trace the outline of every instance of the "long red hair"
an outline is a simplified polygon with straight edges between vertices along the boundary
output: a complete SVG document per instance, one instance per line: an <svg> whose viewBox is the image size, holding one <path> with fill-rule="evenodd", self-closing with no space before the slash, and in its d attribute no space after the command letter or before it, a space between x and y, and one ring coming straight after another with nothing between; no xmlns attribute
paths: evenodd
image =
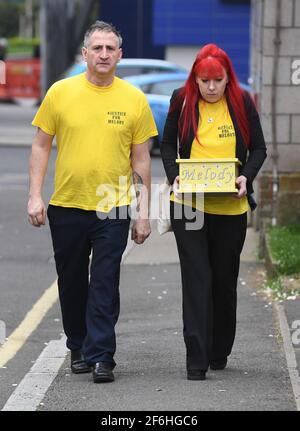
<svg viewBox="0 0 300 431"><path fill-rule="evenodd" d="M228 81L224 94L231 105L236 117L236 119L244 141L248 147L250 139L249 125L244 104L244 91L240 88L238 80L231 61L226 52L214 44L207 44L199 51L193 65L185 85L180 92L171 109L178 109L178 106L184 99L185 101L180 118L179 125L179 130L182 141L185 141L189 134L190 129L192 129L197 140L198 121L196 109L196 106L200 98L202 98L196 79L199 74L204 75L209 79L215 79L217 76L224 75L224 69L227 73Z"/></svg>

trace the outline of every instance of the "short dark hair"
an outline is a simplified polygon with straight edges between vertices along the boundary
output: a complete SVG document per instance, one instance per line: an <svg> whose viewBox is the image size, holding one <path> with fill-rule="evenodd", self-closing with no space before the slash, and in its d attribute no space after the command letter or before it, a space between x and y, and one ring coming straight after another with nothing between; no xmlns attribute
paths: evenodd
<svg viewBox="0 0 300 431"><path fill-rule="evenodd" d="M118 38L119 42L119 49L122 45L122 37L120 33L116 28L115 26L109 23L102 21L97 20L94 24L92 24L88 30L86 32L84 36L84 44L83 42L84 47L87 47L91 34L95 32L96 31L111 32L115 34Z"/></svg>

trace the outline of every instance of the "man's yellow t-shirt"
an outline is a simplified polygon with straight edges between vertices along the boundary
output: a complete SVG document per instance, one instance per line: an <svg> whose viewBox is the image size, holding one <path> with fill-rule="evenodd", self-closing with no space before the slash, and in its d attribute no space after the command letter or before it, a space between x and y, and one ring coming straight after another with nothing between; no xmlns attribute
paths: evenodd
<svg viewBox="0 0 300 431"><path fill-rule="evenodd" d="M157 134L156 126L145 94L127 82L116 77L111 85L107 87L99 87L89 82L84 73L79 75L56 82L48 91L32 123L47 133L56 136L57 152L54 186L54 192L50 201L51 205L109 212L114 206L130 205L130 191L132 170L130 157L132 145L140 144Z"/></svg>
<svg viewBox="0 0 300 431"><path fill-rule="evenodd" d="M195 138L192 144L190 158L196 159L201 158L205 159L210 158L235 158L236 150L236 140L235 131L228 108L225 96L221 100L215 103L210 103L199 100L199 110L201 114L199 119L198 134L199 143ZM219 215L235 215L242 214L248 210L248 204L246 195L239 200L234 196L214 196L204 195L204 200L197 200L184 196L184 204L191 206L207 213ZM172 195L171 200L179 203L183 201Z"/></svg>

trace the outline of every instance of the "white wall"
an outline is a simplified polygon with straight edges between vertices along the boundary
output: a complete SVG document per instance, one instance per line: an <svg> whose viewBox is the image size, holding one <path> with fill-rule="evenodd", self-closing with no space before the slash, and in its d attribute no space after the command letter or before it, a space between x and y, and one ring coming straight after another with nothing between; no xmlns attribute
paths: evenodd
<svg viewBox="0 0 300 431"><path fill-rule="evenodd" d="M199 44L199 47L193 46L170 46L166 47L166 55L165 59L169 61L171 61L185 68L189 71L191 68L197 54L201 47Z"/></svg>

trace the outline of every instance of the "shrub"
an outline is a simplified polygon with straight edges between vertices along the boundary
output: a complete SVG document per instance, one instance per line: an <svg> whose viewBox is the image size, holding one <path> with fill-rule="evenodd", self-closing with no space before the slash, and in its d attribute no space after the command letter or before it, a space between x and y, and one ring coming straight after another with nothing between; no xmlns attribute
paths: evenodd
<svg viewBox="0 0 300 431"><path fill-rule="evenodd" d="M270 228L268 232L270 249L272 257L276 262L277 264L278 273L282 275L287 275L296 273L300 273L300 224L295 224L297 225L278 226Z"/></svg>

